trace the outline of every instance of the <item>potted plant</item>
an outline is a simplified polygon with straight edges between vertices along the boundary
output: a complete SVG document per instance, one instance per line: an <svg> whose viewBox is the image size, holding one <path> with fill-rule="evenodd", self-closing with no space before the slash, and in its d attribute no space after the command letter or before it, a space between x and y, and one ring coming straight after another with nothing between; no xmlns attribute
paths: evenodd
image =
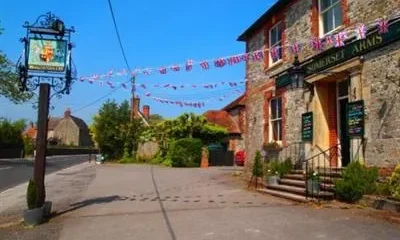
<svg viewBox="0 0 400 240"><path fill-rule="evenodd" d="M279 154L281 150L281 146L276 142L274 141L263 145L263 149L265 156L266 160L269 161L272 159L277 159L279 158Z"/></svg>
<svg viewBox="0 0 400 240"><path fill-rule="evenodd" d="M308 175L307 178L307 190L308 194L313 195L311 196L318 195L320 190L320 185L321 179L319 173L315 171L311 171Z"/></svg>
<svg viewBox="0 0 400 240"><path fill-rule="evenodd" d="M25 225L29 226L33 226L38 225L43 221L43 208L40 206L39 208L36 204L36 183L31 179L30 179L27 190L27 196L26 194L28 210L24 210L24 221Z"/></svg>
<svg viewBox="0 0 400 240"><path fill-rule="evenodd" d="M266 184L269 185L278 185L279 177L279 173L276 171L274 172L269 169L268 168L266 175Z"/></svg>

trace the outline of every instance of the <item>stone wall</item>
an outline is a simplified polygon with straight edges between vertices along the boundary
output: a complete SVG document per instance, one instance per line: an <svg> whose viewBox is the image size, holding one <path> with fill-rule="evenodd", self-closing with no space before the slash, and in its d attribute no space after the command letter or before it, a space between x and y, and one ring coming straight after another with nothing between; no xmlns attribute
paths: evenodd
<svg viewBox="0 0 400 240"><path fill-rule="evenodd" d="M348 4L348 17L350 21L350 24L360 23L364 23L368 21L372 21L379 18L393 14L396 10L399 11L400 7L400 1L396 0L361 0L363 1L357 0L347 0Z"/></svg>
<svg viewBox="0 0 400 240"><path fill-rule="evenodd" d="M366 131L367 143L365 160L368 165L375 165L383 167L390 167L396 164L400 163L400 41L386 47L365 55L365 60L362 71L363 89L363 96L366 108L365 112L366 116ZM397 84L393 83L397 81Z"/></svg>
<svg viewBox="0 0 400 240"><path fill-rule="evenodd" d="M248 81L247 86L247 90L249 91L256 88L257 87L261 86L267 79L263 71L264 69L264 62L262 61L253 61L251 60L247 62L246 67L246 78ZM261 31L255 35L247 44L247 50L250 52L262 49L264 45L265 38L264 33L265 32Z"/></svg>
<svg viewBox="0 0 400 240"><path fill-rule="evenodd" d="M79 146L80 142L79 135L80 131L78 127L75 123L71 118L63 118L65 119L61 120L59 124L55 127L54 132L54 136L59 139L61 144L66 145Z"/></svg>
<svg viewBox="0 0 400 240"><path fill-rule="evenodd" d="M137 158L148 160L150 160L158 153L159 149L159 144L156 142L147 142L143 143L139 143L137 153Z"/></svg>

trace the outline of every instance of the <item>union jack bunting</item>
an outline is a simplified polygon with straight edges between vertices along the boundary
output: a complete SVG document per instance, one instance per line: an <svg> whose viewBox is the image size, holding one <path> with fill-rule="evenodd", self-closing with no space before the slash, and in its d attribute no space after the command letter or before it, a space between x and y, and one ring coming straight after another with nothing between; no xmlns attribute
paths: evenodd
<svg viewBox="0 0 400 240"><path fill-rule="evenodd" d="M170 86L175 90L177 89L177 87L173 85L174 86Z"/></svg>
<svg viewBox="0 0 400 240"><path fill-rule="evenodd" d="M163 67L159 69L160 74L166 74L167 73L167 69L164 67Z"/></svg>
<svg viewBox="0 0 400 240"><path fill-rule="evenodd" d="M186 62L186 66L184 67L186 67L186 71L191 71L193 67L193 60L189 60Z"/></svg>
<svg viewBox="0 0 400 240"><path fill-rule="evenodd" d="M242 61L246 61L246 62L250 60L250 57L248 53L246 53L241 55L240 56L240 57Z"/></svg>
<svg viewBox="0 0 400 240"><path fill-rule="evenodd" d="M106 81L106 82L109 86L113 86L113 83L110 81Z"/></svg>
<svg viewBox="0 0 400 240"><path fill-rule="evenodd" d="M152 95L150 94L152 93L148 92L144 95L148 97Z"/></svg>
<svg viewBox="0 0 400 240"><path fill-rule="evenodd" d="M279 49L282 47L278 46L276 47L275 47L271 49L270 50L271 58L275 61L279 59L280 57Z"/></svg>
<svg viewBox="0 0 400 240"><path fill-rule="evenodd" d="M264 50L261 50L253 52L252 57L253 61L258 61L262 60L264 56L263 51Z"/></svg>
<svg viewBox="0 0 400 240"><path fill-rule="evenodd" d="M200 64L200 65L203 69L204 70L208 70L209 68L209 63L206 61L202 61Z"/></svg>
<svg viewBox="0 0 400 240"><path fill-rule="evenodd" d="M121 84L122 88L127 89L127 85L124 83Z"/></svg>
<svg viewBox="0 0 400 240"><path fill-rule="evenodd" d="M113 75L113 71L111 70L108 72L107 72L106 76L108 77L112 77Z"/></svg>
<svg viewBox="0 0 400 240"><path fill-rule="evenodd" d="M146 75L150 75L151 74L151 70L149 69L145 69L141 72Z"/></svg>
<svg viewBox="0 0 400 240"><path fill-rule="evenodd" d="M205 103L203 101L202 104L203 108L205 105Z"/></svg>
<svg viewBox="0 0 400 240"><path fill-rule="evenodd" d="M363 24L361 24L357 26L356 31L356 35L358 40L365 39L366 37L367 31L367 27Z"/></svg>
<svg viewBox="0 0 400 240"><path fill-rule="evenodd" d="M381 18L382 19L378 19L377 21L378 33L381 34L385 34L389 32L389 21Z"/></svg>
<svg viewBox="0 0 400 240"><path fill-rule="evenodd" d="M334 37L332 36L326 36L325 39L326 44L329 45L334 45Z"/></svg>
<svg viewBox="0 0 400 240"><path fill-rule="evenodd" d="M219 59L216 59L214 62L215 67L219 67L221 68L225 66L226 64L226 60L223 58Z"/></svg>
<svg viewBox="0 0 400 240"><path fill-rule="evenodd" d="M198 87L197 86L193 84L192 87L194 88Z"/></svg>
<svg viewBox="0 0 400 240"><path fill-rule="evenodd" d="M177 65L175 65L171 67L172 70L176 72L180 71L180 67Z"/></svg>
<svg viewBox="0 0 400 240"><path fill-rule="evenodd" d="M238 56L233 56L228 58L228 63L229 65L233 65L239 63L241 60L242 59Z"/></svg>
<svg viewBox="0 0 400 240"><path fill-rule="evenodd" d="M290 46L290 49L292 53L296 55L301 51L302 47L303 46L299 43L294 43L294 44Z"/></svg>
<svg viewBox="0 0 400 240"><path fill-rule="evenodd" d="M341 47L345 45L345 41L347 37L347 36L346 32L341 32L339 33L334 36L335 42L335 47Z"/></svg>
<svg viewBox="0 0 400 240"><path fill-rule="evenodd" d="M81 77L78 79L82 82L84 82L86 78L82 77Z"/></svg>
<svg viewBox="0 0 400 240"><path fill-rule="evenodd" d="M146 89L146 88L145 84L141 84L140 86L144 89Z"/></svg>

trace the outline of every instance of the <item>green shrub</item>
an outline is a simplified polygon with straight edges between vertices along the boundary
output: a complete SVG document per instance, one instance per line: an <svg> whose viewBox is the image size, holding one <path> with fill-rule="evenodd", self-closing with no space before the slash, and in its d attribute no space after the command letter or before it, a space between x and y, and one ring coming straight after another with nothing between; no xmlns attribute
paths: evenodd
<svg viewBox="0 0 400 240"><path fill-rule="evenodd" d="M282 177L286 174L291 173L289 172L293 169L293 165L290 158L289 158L284 161L285 162L280 162L277 160L273 160L268 163L267 167L267 171L272 175L276 175L276 174Z"/></svg>
<svg viewBox="0 0 400 240"><path fill-rule="evenodd" d="M23 138L24 148L24 152L25 156L32 156L34 152L34 150L33 139L27 136L24 136Z"/></svg>
<svg viewBox="0 0 400 240"><path fill-rule="evenodd" d="M389 182L385 182L379 183L378 181L376 190L375 194L381 196L390 196L391 194Z"/></svg>
<svg viewBox="0 0 400 240"><path fill-rule="evenodd" d="M397 200L400 200L400 163L395 169L395 170L392 174L389 180L389 188L391 196L392 197Z"/></svg>
<svg viewBox="0 0 400 240"><path fill-rule="evenodd" d="M185 139L180 139L173 142L172 143L168 151L167 158L171 163L172 167L199 167L200 165L203 145L201 139L189 138L183 138Z"/></svg>
<svg viewBox="0 0 400 240"><path fill-rule="evenodd" d="M36 184L33 179L30 179L29 182L27 190L27 192L26 196L28 209L32 209L36 208Z"/></svg>
<svg viewBox="0 0 400 240"><path fill-rule="evenodd" d="M262 158L260 152L261 151L257 151L255 156L253 168L252 172L253 176L258 177L262 177L264 173L263 172Z"/></svg>
<svg viewBox="0 0 400 240"><path fill-rule="evenodd" d="M370 194L376 192L377 187L376 182L378 175L378 169L374 167L375 168L368 168L364 165L360 164L360 162L356 161L349 164L346 168L343 173L343 179L339 180L335 182L335 189L338 199L346 202L353 203L361 199L364 194Z"/></svg>
<svg viewBox="0 0 400 240"><path fill-rule="evenodd" d="M161 164L162 165L168 167L172 167L172 163L171 159L168 158L164 160Z"/></svg>
<svg viewBox="0 0 400 240"><path fill-rule="evenodd" d="M137 159L134 157L126 157L122 158L122 159L118 161L118 163L125 164L131 164L138 163Z"/></svg>

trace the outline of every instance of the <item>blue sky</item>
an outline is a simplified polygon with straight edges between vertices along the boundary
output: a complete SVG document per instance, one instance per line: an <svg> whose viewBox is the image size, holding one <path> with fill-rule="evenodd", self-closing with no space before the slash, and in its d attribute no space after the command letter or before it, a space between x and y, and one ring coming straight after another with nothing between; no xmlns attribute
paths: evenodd
<svg viewBox="0 0 400 240"><path fill-rule="evenodd" d="M219 0L188 1L178 0L165 1L159 0L132 1L112 0L113 6L120 33L131 69L138 68L168 66L177 63L184 63L187 59L200 60L232 55L244 52L245 43L237 42L236 38L271 6L272 0L263 1ZM78 76L84 76L105 73L110 70L122 70L125 66L117 40L108 6L107 0L70 0L66 1L56 0L41 0L33 1L24 0L20 1L5 1L1 4L0 13L1 26L6 30L0 37L0 49L13 61L17 60L23 49L19 39L25 35L25 30L21 25L26 21L32 22L41 14L51 11L65 22L67 26L74 26L77 32L71 37L76 46L73 52L73 58L78 70ZM185 111L201 113L209 109L220 109L241 94L234 94L233 90L244 90L244 85L235 88L221 87L213 90L185 88L184 90L167 90L158 88L138 89L140 95L152 91L152 96L176 100L195 101L209 101L204 108L184 108L174 105L165 105L143 96L140 103L151 105L151 113L157 113L167 117L174 117ZM205 72L196 66L190 73L183 71L176 73L170 72L166 75L154 74L150 76L137 76L137 84L192 84L237 81L245 79L245 68L244 63L217 69L213 68ZM73 86L71 94L59 99L52 99L51 104L54 108L49 114L53 116L61 116L67 107L71 108L73 115L80 117L89 122L104 101L85 107L95 100L107 94L111 89L105 85L101 86L78 81ZM16 106L0 96L0 115L12 119L24 118L35 121L37 114L31 103ZM109 97L119 102L130 98L130 92L120 89ZM112 78L114 82L126 81L127 77ZM228 96L223 102L217 99L224 95Z"/></svg>

